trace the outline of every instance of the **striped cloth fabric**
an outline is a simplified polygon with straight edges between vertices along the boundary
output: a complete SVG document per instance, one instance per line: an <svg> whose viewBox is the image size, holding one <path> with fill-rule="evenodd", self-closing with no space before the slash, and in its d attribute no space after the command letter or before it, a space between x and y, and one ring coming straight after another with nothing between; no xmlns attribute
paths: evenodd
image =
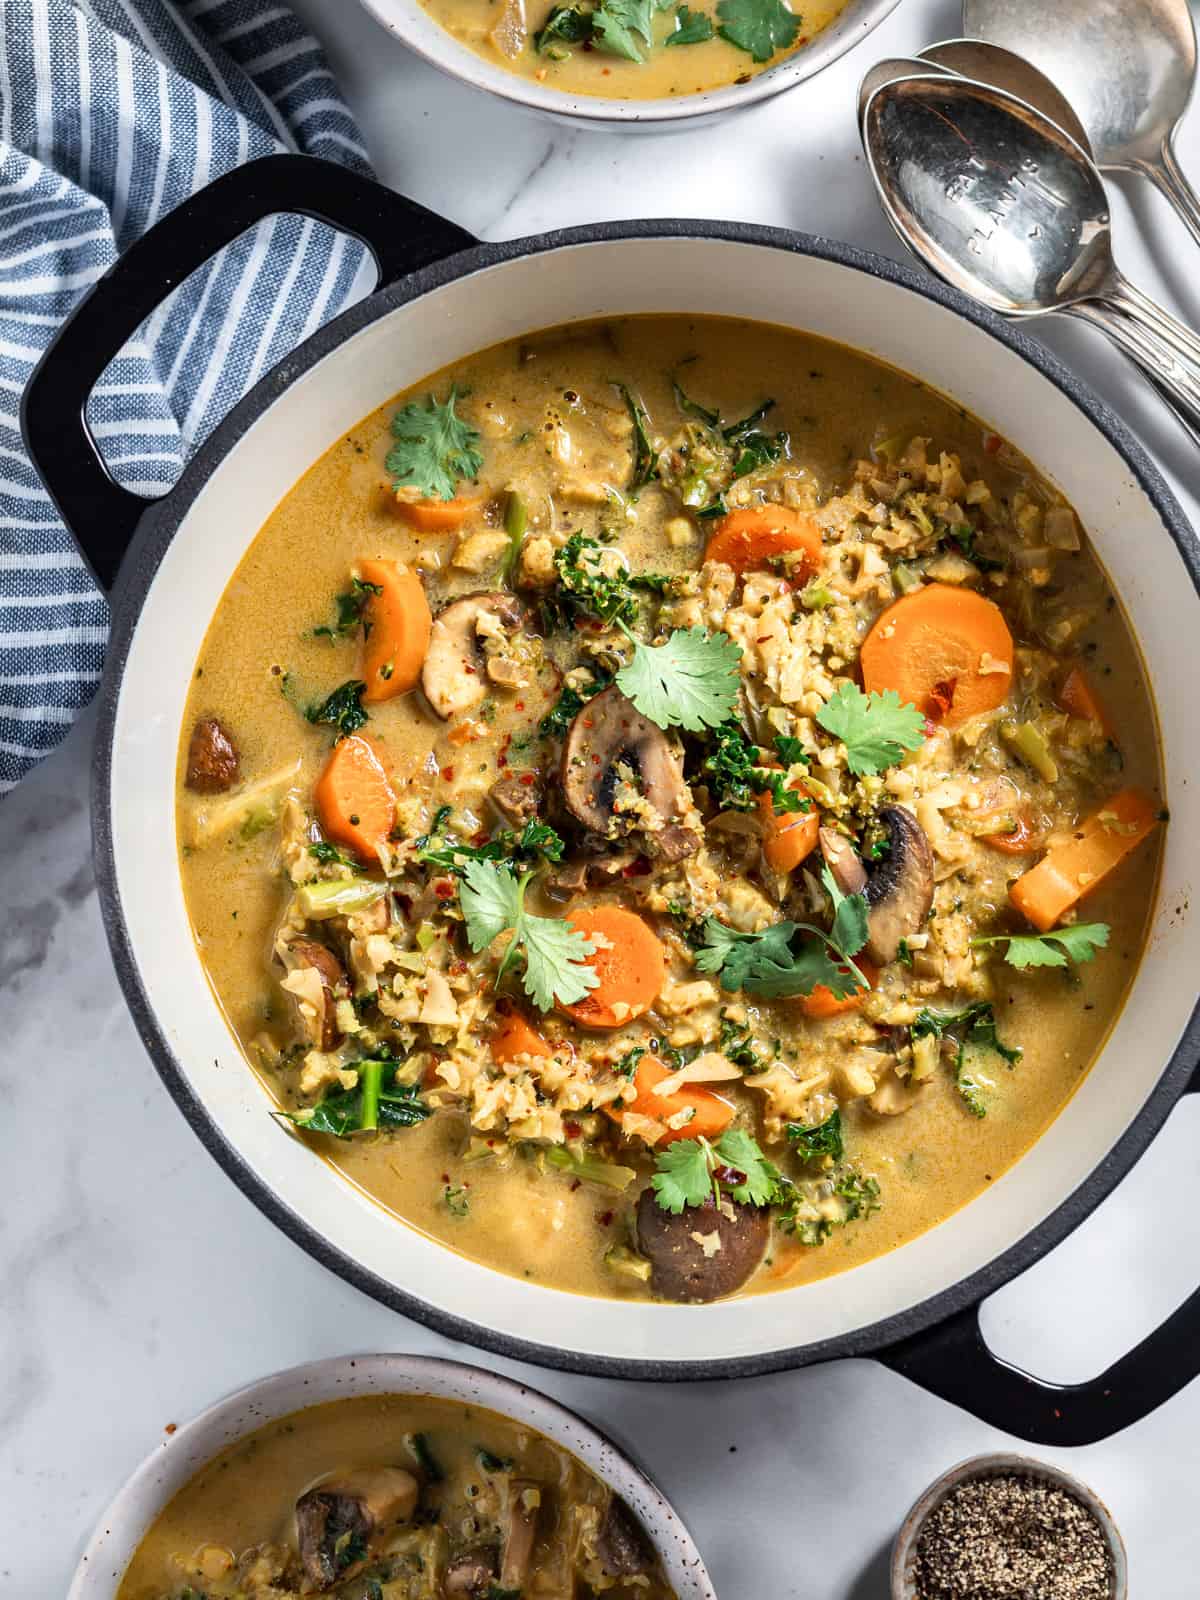
<svg viewBox="0 0 1200 1600"><path fill-rule="evenodd" d="M365 152L319 47L284 5L249 0L0 0L0 794L57 744L96 688L107 634L107 607L22 449L17 413L24 383L61 320L122 249L193 191L240 163L283 150L304 150L369 174ZM290 349L370 286L362 247L308 219L274 218L242 238L179 289L106 371L88 407L93 431L115 477L146 497L162 494L175 481L187 456L253 382Z"/></svg>

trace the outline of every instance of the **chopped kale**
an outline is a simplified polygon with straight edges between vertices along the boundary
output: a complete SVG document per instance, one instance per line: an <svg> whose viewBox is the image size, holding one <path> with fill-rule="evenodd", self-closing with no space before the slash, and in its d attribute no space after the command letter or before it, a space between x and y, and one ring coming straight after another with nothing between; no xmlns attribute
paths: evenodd
<svg viewBox="0 0 1200 1600"><path fill-rule="evenodd" d="M368 722L368 715L361 703L366 686L362 680L348 680L328 696L325 701L312 704L304 711L306 720L314 724L326 724L337 728L336 740L349 736L359 731Z"/></svg>

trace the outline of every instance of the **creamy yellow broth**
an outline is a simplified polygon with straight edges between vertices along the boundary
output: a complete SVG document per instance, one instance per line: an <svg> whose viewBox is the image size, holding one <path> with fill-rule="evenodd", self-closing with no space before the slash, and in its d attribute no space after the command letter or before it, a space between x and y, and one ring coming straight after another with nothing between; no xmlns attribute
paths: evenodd
<svg viewBox="0 0 1200 1600"><path fill-rule="evenodd" d="M952 854L937 857L934 936L958 954L889 964L859 1013L811 1021L796 1004L722 993L718 1001L780 1066L780 1092L817 1074L804 1125L840 1109L848 1159L879 1186L879 1209L813 1245L777 1227L751 1289L772 1289L824 1277L903 1244L979 1195L1041 1135L1082 1080L1122 1004L1142 949L1156 879L1157 835L1083 900L1079 918L1111 925L1109 946L1083 965L1021 972L968 946L969 936L1021 929L1007 908L1007 884L1040 857L1040 844L1018 857L981 847L962 808L938 813ZM701 564L707 531L661 483L626 503L588 501L592 481L625 484L629 429L613 378L640 394L658 436L673 437L681 425L671 374L702 404L739 418L773 396L770 426L790 435L786 458L732 486L731 495L786 495L804 505L841 508L857 464L916 436L961 459L963 481L990 486L1003 529L1019 514L1031 531L1059 497L976 420L914 380L837 345L777 328L725 320L660 317L575 327L488 351L418 386L420 396L458 384L461 414L481 431L480 508L461 538L496 529L510 488L519 485L530 515L526 544L574 530L612 534L634 570L689 574ZM420 570L433 607L494 585L500 554L480 573L454 566L459 535L413 533L399 516L382 468L394 402L364 420L304 476L255 538L226 592L197 661L180 754L181 783L193 720L217 715L239 744L242 786L298 762L291 782L303 815L332 738L294 710L355 675L358 645L313 636L358 559L383 555ZM384 1136L307 1139L334 1168L409 1225L497 1269L559 1288L608 1296L645 1296L632 1209L654 1166L652 1154L600 1112L548 1117L540 1137L514 1137L445 1093L436 1060L419 1054L421 1081L443 1108L422 1125ZM1021 663L1007 706L972 730L938 730L887 781L912 788L918 812L946 772L972 796L1004 783L1020 793L1044 835L1069 828L1126 783L1159 790L1154 712L1136 646L1084 533L1081 550L1054 552L1051 579L1034 590L1010 573L971 578L1008 609ZM290 897L277 812L204 841L202 822L225 804L180 788L181 871L200 956L234 1033L276 1104L292 1110L313 1102L298 1090L294 1019L271 949ZM485 794L498 775L552 770L559 746L533 736L586 629L548 639L544 665L525 689L491 695L486 715L441 722L418 691L370 708L370 731L386 754L407 835L427 830L443 804L485 831L498 825ZM990 1060L987 1116L973 1117L944 1062L901 1115L882 1115L846 1081L856 1051L890 1049L920 1006L948 1010L988 997L1002 1039L1024 1051L1018 1065ZM620 899L647 915L668 950L675 982L698 978L669 904L708 893L708 877L764 895L756 842L735 834L740 852L704 856L583 892L582 903ZM559 1016L541 1021L517 988L517 1008L607 1082L603 1053L658 1039L717 1048L714 1006L695 1019L659 1008L613 1035L574 1029ZM993 723L1020 715L1041 717L1057 744L1061 776L1047 785L1012 756ZM548 1167L545 1153L565 1137L637 1171L636 1184L619 1192ZM1078 660L1102 697L1113 737L1053 710L1047 685ZM743 1083L716 1083L774 1161L787 1165L777 1099ZM496 964L461 947L446 971L464 988L486 996ZM858 792L836 765L817 769L849 795L841 814L854 823ZM704 601L700 592L670 602L663 612L686 624ZM1032 626L1073 630L1054 653L1032 640ZM828 560L857 572L840 532ZM563 903L540 899L541 912L562 915ZM418 921L443 914L431 899Z"/></svg>
<svg viewBox="0 0 1200 1600"><path fill-rule="evenodd" d="M672 46L665 43L678 29L676 4L654 13L652 47L635 37L635 45L646 59L634 61L590 43L561 42L539 49L535 40L557 7L543 0L527 7L519 0L423 0L427 12L446 30L493 65L567 94L639 100L684 96L741 83L806 48L840 13L847 0L815 0L798 11L798 28L793 42L762 61L720 36L717 0L700 0L686 9L710 20L713 34L702 42Z"/></svg>
<svg viewBox="0 0 1200 1600"><path fill-rule="evenodd" d="M556 1600L604 1594L615 1600L672 1600L653 1552L639 1581L604 1575L604 1555L612 1546L597 1542L610 1505L624 1506L574 1457L538 1433L484 1408L423 1396L380 1395L336 1401L291 1414L232 1444L199 1471L172 1499L143 1538L123 1578L117 1600L174 1600L180 1596L274 1600L320 1587L339 1600L443 1600L447 1575L466 1551L501 1565L508 1499L514 1485L537 1490L535 1544L521 1595ZM352 1473L360 1476L381 1470L409 1473L420 1489L414 1511L381 1534L361 1562L348 1561L343 1580L323 1585L306 1582L300 1567L295 1507L302 1497Z"/></svg>

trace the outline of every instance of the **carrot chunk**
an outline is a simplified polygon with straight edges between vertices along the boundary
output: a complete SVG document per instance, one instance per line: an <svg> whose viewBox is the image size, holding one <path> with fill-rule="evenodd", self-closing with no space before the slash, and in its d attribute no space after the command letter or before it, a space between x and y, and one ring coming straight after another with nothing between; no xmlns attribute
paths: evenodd
<svg viewBox="0 0 1200 1600"><path fill-rule="evenodd" d="M369 594L363 613L366 626L362 672L366 685L363 702L382 702L412 689L418 682L430 641L432 618L422 583L414 572L392 560L369 559L358 562L363 581L376 586L382 592Z"/></svg>
<svg viewBox="0 0 1200 1600"><path fill-rule="evenodd" d="M428 533L455 532L482 503L482 497L457 496L448 501L435 498L411 500L398 497L396 503L400 515L416 531Z"/></svg>
<svg viewBox="0 0 1200 1600"><path fill-rule="evenodd" d="M520 1013L514 1011L501 1019L489 1042L493 1058L497 1063L505 1064L521 1056L548 1057L554 1053L547 1042Z"/></svg>
<svg viewBox="0 0 1200 1600"><path fill-rule="evenodd" d="M782 874L792 871L805 860L817 844L821 819L815 808L805 811L778 813L774 810L773 796L769 790L757 795L757 808L763 832L763 853L765 861L772 871ZM803 788L802 780L790 787Z"/></svg>
<svg viewBox="0 0 1200 1600"><path fill-rule="evenodd" d="M360 734L342 739L335 745L313 791L316 810L323 831L328 838L354 851L365 861L377 863L379 859L379 844L387 838L395 823L396 800L386 772L373 743Z"/></svg>
<svg viewBox="0 0 1200 1600"><path fill-rule="evenodd" d="M573 911L567 919L573 928L597 944L595 953L586 958L600 982L583 999L562 1009L583 1027L602 1029L615 1028L642 1014L653 1004L665 980L666 970L663 947L647 923L634 913L614 904Z"/></svg>
<svg viewBox="0 0 1200 1600"><path fill-rule="evenodd" d="M705 560L724 563L739 573L766 567L772 559L792 553L799 553L804 557L798 575L811 575L820 563L822 544L820 529L812 518L789 507L771 505L734 510L721 519L706 549Z"/></svg>
<svg viewBox="0 0 1200 1600"><path fill-rule="evenodd" d="M657 1095L653 1091L671 1071L657 1056L647 1055L637 1065L634 1081L638 1096L632 1103L609 1113L619 1122L627 1110L665 1125L667 1130L654 1144L657 1149L677 1140L701 1137L715 1139L733 1121L734 1106L722 1097L700 1085L686 1085L666 1095ZM666 1126L673 1118L682 1117L684 1113L691 1113L678 1127Z"/></svg>
<svg viewBox="0 0 1200 1600"><path fill-rule="evenodd" d="M1076 903L1097 888L1104 878L1150 834L1160 817L1157 805L1143 790L1132 788L1119 792L1079 826L1070 839L1049 849L1040 862L1010 885L1010 898L1015 907L1042 933L1052 928Z"/></svg>
<svg viewBox="0 0 1200 1600"><path fill-rule="evenodd" d="M799 998L799 1005L803 1015L812 1020L825 1020L856 1010L862 1005L866 991L859 990L843 998L836 997L831 989L823 985L817 985L810 994ZM874 988L878 975L874 966L864 960L856 958L855 964L867 980L868 988Z"/></svg>
<svg viewBox="0 0 1200 1600"><path fill-rule="evenodd" d="M1104 708L1082 668L1073 665L1066 674L1058 691L1057 700L1059 707L1071 716L1097 723L1106 734L1111 735L1111 724Z"/></svg>
<svg viewBox="0 0 1200 1600"><path fill-rule="evenodd" d="M1035 831L1027 814L1019 811L1014 818L1014 826L1007 831L980 836L980 843L1001 853L1014 854L1028 854L1039 846L1041 834Z"/></svg>
<svg viewBox="0 0 1200 1600"><path fill-rule="evenodd" d="M999 607L974 591L943 584L930 584L894 602L879 616L862 644L861 659L864 689L869 693L893 690L932 719L952 728L1005 702L1012 682L1014 650L1012 637Z"/></svg>

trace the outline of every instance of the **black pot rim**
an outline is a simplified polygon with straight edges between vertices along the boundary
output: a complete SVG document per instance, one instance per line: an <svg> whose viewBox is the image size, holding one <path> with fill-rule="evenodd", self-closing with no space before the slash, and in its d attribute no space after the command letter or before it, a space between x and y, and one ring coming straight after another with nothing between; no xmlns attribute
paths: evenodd
<svg viewBox="0 0 1200 1600"><path fill-rule="evenodd" d="M1184 1091L1200 1051L1200 1000L1150 1096L1125 1131L1088 1177L1050 1215L990 1263L932 1297L868 1325L812 1343L749 1355L693 1361L608 1356L571 1351L511 1336L443 1311L410 1291L395 1287L330 1243L287 1205L216 1127L167 1042L141 981L121 906L109 808L116 706L136 621L160 563L196 497L240 437L286 390L346 339L394 310L466 275L520 258L591 243L677 238L750 244L814 257L892 283L974 324L1026 361L1068 397L1120 454L1161 519L1200 595L1200 542L1160 471L1129 427L1049 350L954 290L900 263L850 245L780 228L741 223L672 219L594 224L468 249L384 287L328 323L252 389L196 452L170 495L149 505L124 563L113 599L112 630L98 702L99 719L93 764L92 813L94 852L103 919L118 977L137 1029L164 1084L196 1135L246 1197L309 1255L363 1293L444 1336L509 1359L594 1376L651 1381L691 1381L767 1374L833 1359L873 1355L980 1302L1032 1265L1082 1223L1140 1158Z"/></svg>

